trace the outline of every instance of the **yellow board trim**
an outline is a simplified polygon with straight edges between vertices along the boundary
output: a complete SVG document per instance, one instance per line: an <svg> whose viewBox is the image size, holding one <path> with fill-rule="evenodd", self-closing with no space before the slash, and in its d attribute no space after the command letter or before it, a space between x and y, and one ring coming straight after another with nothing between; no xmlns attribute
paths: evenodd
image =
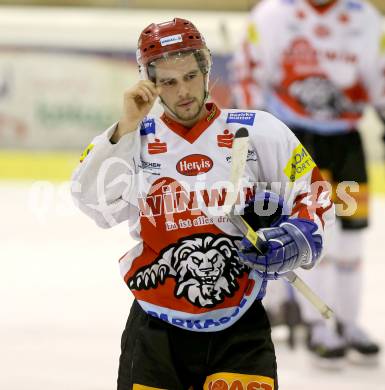
<svg viewBox="0 0 385 390"><path fill-rule="evenodd" d="M157 388L143 385L137 384L133 384L133 390L166 390L168 389Z"/></svg>
<svg viewBox="0 0 385 390"><path fill-rule="evenodd" d="M70 180L72 174L74 170L79 163L79 153L75 152L40 152L26 151L2 150L0 153L0 180L46 180L58 182ZM373 162L369 164L369 194L380 194L385 195L385 164L381 161L377 162Z"/></svg>
<svg viewBox="0 0 385 390"><path fill-rule="evenodd" d="M72 152L48 152L0 151L0 179L5 180L36 180L65 181L70 180L72 173L79 162L79 154Z"/></svg>

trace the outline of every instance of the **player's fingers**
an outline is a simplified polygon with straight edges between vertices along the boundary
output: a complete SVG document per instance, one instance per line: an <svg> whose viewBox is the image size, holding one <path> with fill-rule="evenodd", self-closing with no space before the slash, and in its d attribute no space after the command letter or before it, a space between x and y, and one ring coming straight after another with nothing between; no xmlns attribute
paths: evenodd
<svg viewBox="0 0 385 390"><path fill-rule="evenodd" d="M151 85L149 87L151 90L154 96L157 97L160 95L160 87L157 86L153 83L151 83Z"/></svg>
<svg viewBox="0 0 385 390"><path fill-rule="evenodd" d="M147 88L153 93L151 94L157 95L158 93L156 85L151 81L149 80L144 80L142 85L143 85Z"/></svg>
<svg viewBox="0 0 385 390"><path fill-rule="evenodd" d="M141 90L145 95L147 99L144 101L148 102L151 102L153 99L151 92L144 86L141 86Z"/></svg>
<svg viewBox="0 0 385 390"><path fill-rule="evenodd" d="M157 96L156 91L152 90L154 89L147 86L148 85L143 85L142 88L146 91L147 95L151 98L149 99L152 100L156 98Z"/></svg>
<svg viewBox="0 0 385 390"><path fill-rule="evenodd" d="M151 99L151 97L149 97L145 90L141 88L138 88L135 92L134 97L139 97L145 102L149 102Z"/></svg>

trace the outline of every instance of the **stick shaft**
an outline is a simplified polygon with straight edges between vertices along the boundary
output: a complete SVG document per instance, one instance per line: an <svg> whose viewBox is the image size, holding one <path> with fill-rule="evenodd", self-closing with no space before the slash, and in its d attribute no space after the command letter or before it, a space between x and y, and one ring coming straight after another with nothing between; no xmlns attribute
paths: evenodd
<svg viewBox="0 0 385 390"><path fill-rule="evenodd" d="M234 140L232 154L230 180L234 189L233 193L228 197L226 197L226 205L228 208L226 211L226 215L233 224L262 254L261 245L261 240L258 235L246 222L241 216L234 214L234 206L239 187L240 182L245 170L248 146L248 134L247 129L243 128L238 130ZM293 270L284 274L282 276L315 307L323 317L327 319L333 317L333 312L332 310Z"/></svg>
<svg viewBox="0 0 385 390"><path fill-rule="evenodd" d="M284 275L285 279L303 295L319 312L325 319L329 319L333 317L333 310L306 284L295 272L291 271Z"/></svg>

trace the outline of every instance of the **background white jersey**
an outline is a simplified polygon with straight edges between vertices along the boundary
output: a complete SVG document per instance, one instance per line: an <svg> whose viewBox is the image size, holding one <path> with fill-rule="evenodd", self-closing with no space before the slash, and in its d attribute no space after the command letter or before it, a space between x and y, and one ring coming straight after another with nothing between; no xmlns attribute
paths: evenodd
<svg viewBox="0 0 385 390"><path fill-rule="evenodd" d="M81 164L74 175L73 194L81 209L103 227L108 227L128 219L131 234L139 242L119 260L122 276L140 304L146 312L180 327L196 331L214 331L230 326L245 312L255 299L264 296L265 283L258 274L239 263L235 243L240 238L239 233L225 217L221 208L225 200L231 160L232 140L237 129L244 126L249 130L250 140L243 188L238 199L239 208L243 209L245 202L264 187L263 182L270 186L271 190L284 196L292 216L313 220L318 226L317 233L323 236L325 227L334 217L334 209L328 192L310 184L322 180L311 157L286 126L269 114L261 111L220 110L213 104L207 104L208 114L191 129L187 129L164 115L147 117L136 132L125 135L117 144L111 144L109 140L115 129L115 125L96 138L84 153Z"/></svg>
<svg viewBox="0 0 385 390"><path fill-rule="evenodd" d="M235 83L234 96L238 107L266 109L292 128L302 128L322 134L345 132L354 129L362 116L365 106L369 103L379 108L385 108L385 36L382 32L380 15L371 5L359 0L340 0L322 11L312 6L305 0L264 0L252 10L246 36L234 56L232 67L232 76Z"/></svg>

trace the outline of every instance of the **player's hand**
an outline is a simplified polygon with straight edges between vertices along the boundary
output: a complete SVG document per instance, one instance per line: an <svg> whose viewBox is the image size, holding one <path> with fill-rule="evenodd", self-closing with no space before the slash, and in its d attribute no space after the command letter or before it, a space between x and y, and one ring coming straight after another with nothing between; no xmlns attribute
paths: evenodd
<svg viewBox="0 0 385 390"><path fill-rule="evenodd" d="M246 237L241 242L238 253L240 261L255 269L264 277L270 279L276 279L282 274L301 266L307 268L312 267L321 254L322 246L322 239L320 235L315 233L317 226L314 222L299 218L292 218L280 223L278 227L259 229L258 233L264 242L264 254L259 253Z"/></svg>
<svg viewBox="0 0 385 390"><path fill-rule="evenodd" d="M111 140L114 143L118 141L123 135L134 131L138 128L139 124L152 108L160 91L158 87L156 87L154 83L149 80L142 80L124 93L123 108L123 114L118 124L118 126Z"/></svg>

